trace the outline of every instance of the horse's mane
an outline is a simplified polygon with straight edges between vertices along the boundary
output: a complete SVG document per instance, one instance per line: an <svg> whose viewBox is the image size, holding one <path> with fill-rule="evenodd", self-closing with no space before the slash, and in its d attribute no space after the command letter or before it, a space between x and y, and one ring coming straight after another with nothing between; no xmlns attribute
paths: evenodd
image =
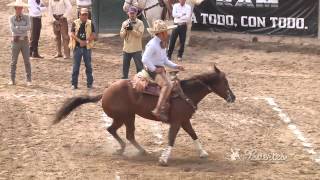
<svg viewBox="0 0 320 180"><path fill-rule="evenodd" d="M218 73L214 72L209 72L211 73L204 73L197 75L195 75L189 78L181 80L180 82L181 86L184 91L188 89L190 87L195 87L201 83L201 82L206 84L207 85L212 84L219 79Z"/></svg>

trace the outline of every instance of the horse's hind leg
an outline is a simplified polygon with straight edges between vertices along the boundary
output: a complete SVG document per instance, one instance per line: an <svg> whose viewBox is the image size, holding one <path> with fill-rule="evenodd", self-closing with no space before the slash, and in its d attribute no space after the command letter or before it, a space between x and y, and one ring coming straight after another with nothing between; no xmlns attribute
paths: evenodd
<svg viewBox="0 0 320 180"><path fill-rule="evenodd" d="M208 157L208 154L202 147L194 130L190 122L191 121L187 121L182 124L182 128L189 134L194 141L195 146L199 153L200 158L204 158Z"/></svg>
<svg viewBox="0 0 320 180"><path fill-rule="evenodd" d="M108 132L117 140L121 147L121 148L116 151L116 154L122 155L124 153L126 145L124 141L121 139L117 133L117 130L122 126L124 122L120 119L113 119L113 122L111 126L107 128Z"/></svg>
<svg viewBox="0 0 320 180"><path fill-rule="evenodd" d="M135 147L139 152L139 153L143 155L147 153L146 152L145 149L141 146L139 144L135 139L135 117L134 115L130 118L126 119L125 123L124 121L126 128L126 137Z"/></svg>

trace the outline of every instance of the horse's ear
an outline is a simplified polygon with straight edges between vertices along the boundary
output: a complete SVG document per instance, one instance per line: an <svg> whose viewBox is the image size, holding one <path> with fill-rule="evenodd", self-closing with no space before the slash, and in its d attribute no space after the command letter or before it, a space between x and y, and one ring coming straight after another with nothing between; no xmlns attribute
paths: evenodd
<svg viewBox="0 0 320 180"><path fill-rule="evenodd" d="M214 63L214 70L216 73L220 73L220 71L216 66Z"/></svg>

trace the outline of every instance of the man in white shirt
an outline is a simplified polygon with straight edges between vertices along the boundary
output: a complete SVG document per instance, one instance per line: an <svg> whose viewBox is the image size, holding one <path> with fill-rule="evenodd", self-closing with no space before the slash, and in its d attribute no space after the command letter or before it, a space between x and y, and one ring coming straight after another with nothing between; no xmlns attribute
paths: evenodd
<svg viewBox="0 0 320 180"><path fill-rule="evenodd" d="M190 5L186 4L186 0L179 0L179 3L174 4L173 6L172 15L174 19L174 24L178 26L176 29L174 29L171 35L169 48L168 53L168 58L170 59L172 58L172 54L174 49L177 37L179 36L180 43L180 47L178 53L178 60L182 62L182 58L184 51L185 42L186 38L187 24L191 19L191 9Z"/></svg>
<svg viewBox="0 0 320 180"><path fill-rule="evenodd" d="M153 24L152 28L147 28L148 31L155 36L150 40L146 46L142 59L143 64L146 66L146 70L161 88L161 90L157 105L155 109L152 112L154 116L163 121L167 121L168 119L167 115L162 112L163 106L165 105L168 98L171 92L173 86L169 78L167 77L166 72L164 67L165 65L175 69L182 70L183 72L184 68L181 66L176 64L169 60L166 54L166 50L168 39L168 35L167 31L171 29L176 28L176 26L167 26L164 21L160 20L155 20Z"/></svg>
<svg viewBox="0 0 320 180"><path fill-rule="evenodd" d="M61 38L63 41L64 53L64 57L65 59L70 58L70 50L68 46L69 42L68 25L67 18L70 14L72 9L72 4L71 6L70 0L49 0L49 5L48 7L49 15L52 19L53 23L53 29L55 36L56 46L57 52L55 56L54 55L55 58L62 57Z"/></svg>
<svg viewBox="0 0 320 180"><path fill-rule="evenodd" d="M34 58L43 58L43 57L39 55L38 46L41 30L42 23L41 22L42 13L47 9L42 1L43 0L28 0L29 10L29 14L31 22L31 30L30 35L31 33L30 42L30 56Z"/></svg>
<svg viewBox="0 0 320 180"><path fill-rule="evenodd" d="M77 9L77 13L78 19L80 14L80 9L83 8L87 8L89 10L88 19L90 19L91 21L92 17L92 0L76 0Z"/></svg>

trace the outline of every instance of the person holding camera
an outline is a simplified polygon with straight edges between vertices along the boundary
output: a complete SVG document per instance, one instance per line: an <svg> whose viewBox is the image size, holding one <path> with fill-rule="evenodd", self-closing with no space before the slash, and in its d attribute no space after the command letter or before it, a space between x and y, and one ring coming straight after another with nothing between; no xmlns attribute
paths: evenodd
<svg viewBox="0 0 320 180"><path fill-rule="evenodd" d="M144 25L142 21L137 18L137 14L138 10L136 7L132 6L128 8L128 19L122 23L122 26L120 32L120 36L123 40L124 38L123 51L123 66L122 79L128 79L130 64L131 59L133 58L135 63L137 72L141 71L143 69L143 65L141 60L142 58L142 39L144 31Z"/></svg>

